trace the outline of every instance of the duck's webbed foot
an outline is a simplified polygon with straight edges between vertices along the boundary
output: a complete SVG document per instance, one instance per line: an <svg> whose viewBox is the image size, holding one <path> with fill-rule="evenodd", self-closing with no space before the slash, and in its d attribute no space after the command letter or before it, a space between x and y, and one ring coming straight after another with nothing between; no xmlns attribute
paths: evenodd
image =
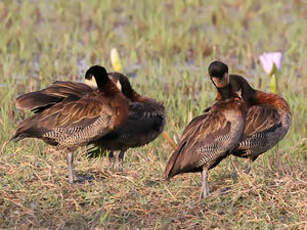
<svg viewBox="0 0 307 230"><path fill-rule="evenodd" d="M75 181L74 179L73 183L82 184L86 182L87 181L91 181L95 178L91 175L76 175L75 177Z"/></svg>
<svg viewBox="0 0 307 230"><path fill-rule="evenodd" d="M84 183L86 181L92 180L94 177L90 175L78 175L75 173L73 161L74 160L73 156L73 152L69 152L67 155L68 171L68 175L69 183L73 184L76 183Z"/></svg>

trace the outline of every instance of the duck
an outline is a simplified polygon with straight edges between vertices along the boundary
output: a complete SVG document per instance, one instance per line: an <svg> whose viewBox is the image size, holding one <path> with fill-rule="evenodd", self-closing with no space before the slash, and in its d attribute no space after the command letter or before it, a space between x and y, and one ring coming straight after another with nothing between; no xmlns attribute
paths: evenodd
<svg viewBox="0 0 307 230"><path fill-rule="evenodd" d="M104 136L119 127L122 122L126 119L128 114L129 102L110 78L105 68L101 66L96 65L89 68L85 75L85 79L96 84L98 89L91 89L87 94L78 95L79 90L86 89L90 90L87 85L80 83L66 83L68 84L58 83L63 86L55 90L54 85L44 90L17 98L17 108L33 109L34 115L24 120L18 125L15 133L11 140L15 141L19 141L25 138L35 138L43 140L47 144L55 146L60 150L67 153L68 171L69 182L73 183L83 179L76 176L74 168L73 159L73 153L79 146L83 146ZM55 94L43 94L49 91L57 92L62 96L69 91L67 95L61 99ZM59 92L59 89L63 89L68 86L72 87L68 90ZM40 95L46 95L39 100L38 100Z"/></svg>
<svg viewBox="0 0 307 230"><path fill-rule="evenodd" d="M252 88L246 79L239 75L229 74L231 87L235 90L241 89L241 94L244 101L248 104L248 108L243 136L237 147L231 152L232 155L243 158L247 158L248 162L244 171L247 175L250 172L252 163L261 155L273 147L286 136L291 125L291 121L292 117L289 105L284 98L276 94L263 92L263 91ZM217 101L220 97L219 92L217 92ZM212 79L214 76L209 75Z"/></svg>
<svg viewBox="0 0 307 230"><path fill-rule="evenodd" d="M219 164L223 159L227 157L238 144L242 137L245 124L245 119L247 111L247 105L240 95L240 90L235 90L230 84L228 72L228 66L222 63L215 61L210 64L208 70L212 80L217 90L219 96L210 109L199 116L195 117L185 128L176 149L171 156L166 166L164 173L164 178L168 180L178 174L186 173L201 172L202 178L201 198L205 198L209 195L208 176L208 172Z"/></svg>
<svg viewBox="0 0 307 230"><path fill-rule="evenodd" d="M125 152L129 149L146 145L156 139L162 132L164 128L166 120L166 115L165 108L162 102L157 101L154 99L141 95L134 90L131 85L128 78L124 75L117 72L109 73L110 78L117 84L130 103L128 113L128 117L125 122L116 129L99 139L92 142L95 146L99 146L99 148L109 150L109 158L111 163L111 167L113 167L114 161L114 151L120 151L118 158L119 162L118 169L123 172L123 164ZM88 151L92 154L94 152Z"/></svg>
<svg viewBox="0 0 307 230"><path fill-rule="evenodd" d="M123 171L123 164L125 152L130 148L139 147L148 144L157 138L162 132L164 128L166 120L166 115L165 108L162 102L157 101L149 97L143 96L136 92L132 87L128 78L123 74L116 72L109 72L108 76L123 94L129 102L127 119L116 129L99 139L91 141L89 144L95 146L88 149L87 156L96 157L100 155L102 150L109 150L110 169L114 167L114 151L120 151L118 158L119 160L118 167L120 171ZM93 81L85 79L85 83L65 81L56 81L50 86L42 90L25 94L20 96L16 100L16 107L21 111L30 110L35 113L40 112L47 108L53 106L67 98L71 98L71 100L77 100L83 96L91 92L97 88L97 84Z"/></svg>

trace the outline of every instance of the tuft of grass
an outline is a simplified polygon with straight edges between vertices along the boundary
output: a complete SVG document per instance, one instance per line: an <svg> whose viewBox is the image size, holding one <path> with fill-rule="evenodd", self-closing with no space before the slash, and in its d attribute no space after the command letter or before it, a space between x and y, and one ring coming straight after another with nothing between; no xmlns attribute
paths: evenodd
<svg viewBox="0 0 307 230"><path fill-rule="evenodd" d="M305 229L307 225L306 211L307 119L307 73L305 68L307 49L304 30L307 26L305 18L307 8L303 1L286 2L274 1L201 1L197 0L175 1L125 1L115 0L67 1L63 0L49 1L4 1L0 2L0 222L0 229L34 229L38 228L59 229ZM125 159L124 173L110 172L107 158L87 159L82 153L85 149L80 149L76 155L76 168L79 173L90 173L95 178L92 182L79 185L70 185L67 181L67 169L65 157L40 141L26 140L19 143L7 143L19 121L31 113L23 114L16 110L13 102L17 95L42 88L56 80L82 81L85 70L92 64L101 64L111 71L110 50L115 47L120 53L124 72L129 76L133 86L140 93L163 101L167 109L167 125L165 129L171 136L179 136L190 119L199 114L214 101L215 93L207 75L208 64L215 59L220 59L230 65L230 72L244 75L252 85L265 91L269 91L269 82L258 61L258 55L266 51L282 51L284 55L283 65L278 79L279 89L290 105L293 117L292 126L287 136L279 145L278 152L274 149L261 156L252 166L252 175L234 174L233 163L242 169L245 161L230 156L209 173L211 196L204 200L199 199L201 182L199 174L180 175L167 182L162 180L163 169L173 149L160 137L144 147L129 150Z"/></svg>

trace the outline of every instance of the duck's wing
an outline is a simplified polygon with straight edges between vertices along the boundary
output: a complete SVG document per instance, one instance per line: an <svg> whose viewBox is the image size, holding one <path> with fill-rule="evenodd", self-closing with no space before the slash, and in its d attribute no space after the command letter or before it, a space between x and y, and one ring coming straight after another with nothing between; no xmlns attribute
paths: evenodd
<svg viewBox="0 0 307 230"><path fill-rule="evenodd" d="M255 134L256 133L262 132L266 132L266 130L274 129L274 127L281 125L280 116L280 115L277 110L273 106L267 105L257 105L250 107L247 114L246 123L244 131L244 137L247 137Z"/></svg>
<svg viewBox="0 0 307 230"><path fill-rule="evenodd" d="M74 100L78 100L79 99L88 93L92 92L93 90L92 88L85 84L77 82L63 81L56 81L51 85L44 89L38 91L27 93L17 97L15 104L17 109L22 110L31 110L35 113L41 112L68 97Z"/></svg>
<svg viewBox="0 0 307 230"><path fill-rule="evenodd" d="M163 105L158 103L153 103L151 104L147 103L135 102L131 102L129 105L128 119L132 122L138 122L138 121L142 123L145 130L147 126L150 129L148 126L152 126L153 123L157 123L154 121L159 121L158 123L165 119L165 109Z"/></svg>
<svg viewBox="0 0 307 230"><path fill-rule="evenodd" d="M131 141L131 146L139 145L147 143L158 136L163 130L165 123L165 109L153 110L151 106L145 104L143 103L133 102L129 104L129 110L127 119L122 124L116 131L117 135L126 138L127 142Z"/></svg>
<svg viewBox="0 0 307 230"><path fill-rule="evenodd" d="M210 111L193 119L185 129L183 135L177 148L170 158L165 170L165 178L167 179L179 173L201 171L202 166L206 166L210 169L219 163L223 158L227 156L229 150L240 140L243 131L244 121L235 121L235 120L221 112L217 112L212 106Z"/></svg>
<svg viewBox="0 0 307 230"><path fill-rule="evenodd" d="M25 120L18 126L16 134L13 138L18 140L27 137L35 137L52 140L64 146L75 145L80 145L96 139L104 135L115 128L124 120L127 115L128 109L128 103L124 97L119 97L115 100L111 100L108 98L103 98L98 94L93 92L77 100L71 100L69 97L49 108Z"/></svg>
<svg viewBox="0 0 307 230"><path fill-rule="evenodd" d="M246 123L242 140L241 140L239 145L232 153L232 154L244 157L247 154L256 154L261 153L266 151L276 144L281 138L282 134L279 135L280 129L282 126L280 114L278 112L273 106L267 105L256 105L249 108L246 119Z"/></svg>

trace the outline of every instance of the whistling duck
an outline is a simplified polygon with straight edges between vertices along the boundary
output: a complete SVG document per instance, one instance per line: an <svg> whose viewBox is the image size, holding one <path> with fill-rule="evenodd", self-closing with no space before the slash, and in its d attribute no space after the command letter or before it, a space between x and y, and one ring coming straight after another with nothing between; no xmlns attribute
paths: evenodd
<svg viewBox="0 0 307 230"><path fill-rule="evenodd" d="M68 162L69 178L69 182L72 183L77 179L73 165L73 152L78 146L86 145L92 141L96 140L115 129L126 119L128 112L128 101L115 84L109 78L105 68L98 66L93 66L85 73L85 78L90 81L94 82L97 86L97 90L92 90L88 93L80 97L75 96L69 92L69 95L57 103L55 95L42 99L43 103L36 103L35 97L40 95L43 91L37 94L33 93L32 98L28 99L25 97L17 99L19 108L34 108L35 114L21 122L18 126L15 134L11 139L17 141L27 138L37 138L41 139L48 144L56 146L60 149L64 149L68 151L67 158ZM79 88L73 88L76 94L81 90L88 87L85 85ZM77 83L79 87L83 83ZM31 99L34 105L31 105Z"/></svg>
<svg viewBox="0 0 307 230"><path fill-rule="evenodd" d="M209 73L214 84L220 96L216 102L211 106L210 110L192 120L185 129L177 148L170 158L165 170L165 178L168 179L180 173L195 172L202 172L202 189L201 196L205 197L209 194L208 181L208 171L218 165L221 160L227 157L240 140L242 136L245 123L245 119L247 108L245 102L240 98L238 93L233 89L229 83L228 70L227 66L218 62L214 62L209 65Z"/></svg>
<svg viewBox="0 0 307 230"><path fill-rule="evenodd" d="M119 169L123 170L123 160L125 152L128 148L142 146L154 140L163 130L165 123L165 109L163 104L152 99L138 94L132 87L127 77L119 73L113 72L108 74L109 77L129 100L129 106L128 117L122 125L102 138L91 143L100 148L90 148L87 153L92 156L95 156L99 154L100 149L106 149L111 150L109 156L112 166L114 161L114 151L120 150L119 159ZM16 99L16 108L23 110L28 110L30 109L35 112L39 112L56 104L68 97L77 100L81 97L89 93L97 88L96 82L92 82L85 79L86 84L74 82L57 81L46 89L22 95Z"/></svg>
<svg viewBox="0 0 307 230"><path fill-rule="evenodd" d="M123 170L123 160L126 150L130 148L142 146L156 139L162 133L165 123L165 109L162 103L148 97L139 95L132 87L127 77L122 74L114 72L115 73L109 73L110 78L121 88L123 94L130 100L128 117L124 123L115 130L104 136L98 140L91 143L102 148L110 150L109 158L113 163L113 151L120 150L119 159L119 169Z"/></svg>
<svg viewBox="0 0 307 230"><path fill-rule="evenodd" d="M242 97L249 106L247 114L243 137L239 144L231 153L232 154L239 157L248 158L248 163L244 172L249 173L251 167L251 163L261 154L270 149L283 139L287 133L291 124L291 114L288 103L281 96L270 93L266 93L262 91L253 89L243 77L236 75L230 75L230 83L235 90L241 89Z"/></svg>

